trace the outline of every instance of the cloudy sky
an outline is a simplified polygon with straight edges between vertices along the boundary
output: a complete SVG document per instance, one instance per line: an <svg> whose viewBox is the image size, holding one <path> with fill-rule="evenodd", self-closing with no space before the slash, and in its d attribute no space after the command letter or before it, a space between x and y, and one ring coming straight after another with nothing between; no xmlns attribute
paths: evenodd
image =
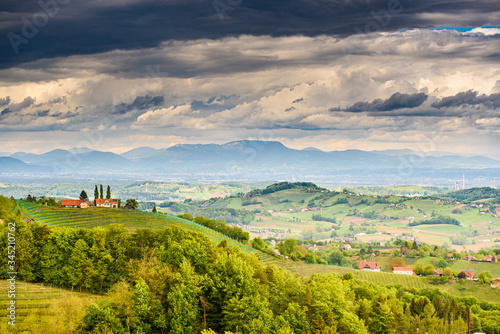
<svg viewBox="0 0 500 334"><path fill-rule="evenodd" d="M181 143L221 143L241 139L279 140L289 147L300 149L312 146L325 150L363 149L374 150L411 148L420 151L441 151L484 155L500 159L500 5L498 0L463 1L387 0L61 0L20 1L1 2L0 24L0 152L20 151L42 153L57 148L83 147L120 153L139 146L162 148Z"/></svg>

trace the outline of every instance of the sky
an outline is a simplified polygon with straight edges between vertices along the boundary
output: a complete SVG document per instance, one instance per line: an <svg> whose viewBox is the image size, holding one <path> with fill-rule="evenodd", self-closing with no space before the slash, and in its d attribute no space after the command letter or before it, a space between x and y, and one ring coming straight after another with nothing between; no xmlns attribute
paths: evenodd
<svg viewBox="0 0 500 334"><path fill-rule="evenodd" d="M44 153L52 149L82 147L119 153L143 146L162 148L188 143L220 143L246 139L279 141L292 148L315 147L327 151L353 149L376 150L409 148L421 152L436 151L483 155L500 160L500 3L496 0L463 1L333 0L68 0L12 1L3 1L0 10L0 151Z"/></svg>

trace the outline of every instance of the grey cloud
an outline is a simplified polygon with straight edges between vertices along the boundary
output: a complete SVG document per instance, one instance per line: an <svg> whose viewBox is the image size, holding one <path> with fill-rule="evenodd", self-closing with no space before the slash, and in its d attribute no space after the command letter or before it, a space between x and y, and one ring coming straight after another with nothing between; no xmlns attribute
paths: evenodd
<svg viewBox="0 0 500 334"><path fill-rule="evenodd" d="M431 104L432 107L440 109L443 108L450 108L459 107L465 105L477 105L482 104L490 108L496 109L500 107L500 93L493 94L489 95L483 94L478 96L478 92L471 90L459 93L454 96L445 97L438 101Z"/></svg>
<svg viewBox="0 0 500 334"><path fill-rule="evenodd" d="M428 95L424 93L407 94L401 93L394 93L391 97L385 100L379 99L374 100L371 102L358 102L346 108L333 108L329 111L347 111L351 112L378 111L391 111L399 109L410 108L415 108L420 106L428 99Z"/></svg>
<svg viewBox="0 0 500 334"><path fill-rule="evenodd" d="M132 103L128 104L122 103L116 107L116 109L112 114L125 114L133 110L145 110L161 106L164 102L164 96L156 96L152 97L148 95L144 96L140 96L136 97Z"/></svg>
<svg viewBox="0 0 500 334"><path fill-rule="evenodd" d="M14 104L10 104L9 107L4 109L0 114L1 116L11 113L19 111L30 106L34 104L35 100L29 96L22 101L22 102ZM7 100L8 98L10 102L10 100L8 97Z"/></svg>
<svg viewBox="0 0 500 334"><path fill-rule="evenodd" d="M10 102L10 96L5 97L7 98L0 98L0 107L2 107L7 106Z"/></svg>
<svg viewBox="0 0 500 334"><path fill-rule="evenodd" d="M48 115L50 111L49 109L45 110L39 111L37 113L37 116L42 117L48 116Z"/></svg>
<svg viewBox="0 0 500 334"><path fill-rule="evenodd" d="M13 111L7 108L6 108L0 112L1 117L2 116L8 114L12 112Z"/></svg>

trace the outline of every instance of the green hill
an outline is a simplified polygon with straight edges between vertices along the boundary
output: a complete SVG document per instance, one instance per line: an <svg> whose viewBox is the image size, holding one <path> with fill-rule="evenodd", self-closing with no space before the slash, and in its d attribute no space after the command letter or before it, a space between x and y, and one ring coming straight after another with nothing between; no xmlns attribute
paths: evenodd
<svg viewBox="0 0 500 334"><path fill-rule="evenodd" d="M500 203L500 189L495 189L488 187L483 187L481 188L473 188L460 190L451 192L444 195L443 197L466 201L474 201L486 199L492 199L492 203Z"/></svg>
<svg viewBox="0 0 500 334"><path fill-rule="evenodd" d="M219 243L224 239L231 245L239 248L246 253L256 253L264 263L269 262L276 261L276 259L269 255L240 243L233 239L223 234L205 227L194 222L173 216L160 213L152 213L135 210L116 209L106 208L89 208L83 209L65 208L46 206L25 201L16 200L17 205L21 208L23 217L34 219L39 222L50 226L90 228L105 226L112 224L120 224L132 232L140 228L149 228L153 230L163 229L164 227L173 225L182 227L191 230L204 233L214 242Z"/></svg>

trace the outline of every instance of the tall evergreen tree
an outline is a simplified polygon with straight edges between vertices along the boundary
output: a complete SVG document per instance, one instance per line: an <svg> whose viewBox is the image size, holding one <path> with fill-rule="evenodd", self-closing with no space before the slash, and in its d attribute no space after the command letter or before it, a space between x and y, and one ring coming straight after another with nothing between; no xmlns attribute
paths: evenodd
<svg viewBox="0 0 500 334"><path fill-rule="evenodd" d="M82 200L88 200L88 196L86 192L84 191L86 190L82 190L82 191L79 197L81 201Z"/></svg>
<svg viewBox="0 0 500 334"><path fill-rule="evenodd" d="M103 195L103 187L101 183L100 188L100 197L98 198L104 198Z"/></svg>
<svg viewBox="0 0 500 334"><path fill-rule="evenodd" d="M96 203L96 199L99 198L99 191L97 185L95 185L94 196L94 206Z"/></svg>
<svg viewBox="0 0 500 334"><path fill-rule="evenodd" d="M111 192L110 187L108 184L106 194L106 198L109 199L111 198Z"/></svg>

